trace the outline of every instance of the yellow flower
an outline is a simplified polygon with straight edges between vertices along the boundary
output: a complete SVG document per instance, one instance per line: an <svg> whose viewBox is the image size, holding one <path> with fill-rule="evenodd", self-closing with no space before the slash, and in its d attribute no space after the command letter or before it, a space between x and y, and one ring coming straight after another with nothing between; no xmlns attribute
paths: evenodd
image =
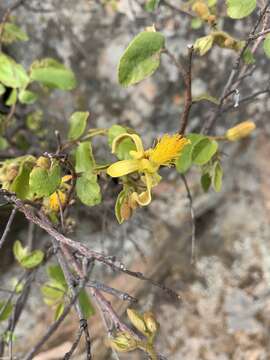
<svg viewBox="0 0 270 360"><path fill-rule="evenodd" d="M245 121L240 123L234 127L227 130L226 134L226 138L230 141L236 141L246 137L250 135L250 134L256 127L255 123L251 121Z"/></svg>
<svg viewBox="0 0 270 360"><path fill-rule="evenodd" d="M130 151L131 160L122 160L115 163L108 167L107 174L113 177L121 177L137 171L141 175L141 179L146 187L146 191L144 191L139 194L135 191L131 196L131 204L132 208L136 208L137 204L144 206L148 205L151 201L151 188L158 184L161 178L158 174L158 171L161 165L166 166L172 165L184 147L189 141L178 134L170 135L167 134L163 135L154 148L144 150L141 138L138 135L125 133L115 138L112 145L112 151L114 154L120 141L127 137L131 138L136 146L136 150Z"/></svg>
<svg viewBox="0 0 270 360"><path fill-rule="evenodd" d="M65 205L66 200L66 195L65 193L61 191L57 191L52 194L49 199L49 206L51 210L56 211L56 212L60 210L60 206L59 202L60 200L61 206Z"/></svg>

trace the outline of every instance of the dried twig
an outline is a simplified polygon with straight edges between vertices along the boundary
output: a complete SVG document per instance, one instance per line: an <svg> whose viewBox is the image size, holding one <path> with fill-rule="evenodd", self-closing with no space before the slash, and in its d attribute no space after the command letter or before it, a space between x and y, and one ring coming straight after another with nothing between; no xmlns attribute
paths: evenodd
<svg viewBox="0 0 270 360"><path fill-rule="evenodd" d="M0 251L1 249L2 248L4 244L11 227L12 224L17 211L16 207L15 209L14 207L10 215L9 219L7 223L4 231L2 236L0 240Z"/></svg>

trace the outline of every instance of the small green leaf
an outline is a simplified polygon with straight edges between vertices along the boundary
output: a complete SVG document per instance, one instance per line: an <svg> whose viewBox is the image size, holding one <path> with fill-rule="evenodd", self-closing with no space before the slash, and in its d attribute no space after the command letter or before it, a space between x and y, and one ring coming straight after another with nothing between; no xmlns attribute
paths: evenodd
<svg viewBox="0 0 270 360"><path fill-rule="evenodd" d="M35 61L32 65L30 71L30 76L31 80L37 81L46 87L54 89L55 88L63 90L73 90L76 86L76 80L74 75L72 71L59 62L54 59L50 58L46 58L39 61Z"/></svg>
<svg viewBox="0 0 270 360"><path fill-rule="evenodd" d="M80 176L76 182L76 193L78 197L81 201L84 204L88 206L93 206L99 204L101 201L101 196L100 187L97 181L97 176L90 173L89 175L86 171L81 177Z"/></svg>
<svg viewBox="0 0 270 360"><path fill-rule="evenodd" d="M145 31L137 35L128 46L120 60L118 71L118 77L119 83L123 86L129 86L137 83L150 76L156 71L160 64L160 56L161 52L165 45L165 38L161 33L157 32Z"/></svg>
<svg viewBox="0 0 270 360"><path fill-rule="evenodd" d="M60 266L58 265L52 265L48 267L47 268L47 273L50 278L51 279L56 281L65 286L66 286L66 281L62 270Z"/></svg>
<svg viewBox="0 0 270 360"><path fill-rule="evenodd" d="M41 287L41 291L44 298L45 303L48 305L54 305L60 301L61 300L62 300L65 294L67 289L61 284L56 281L50 281L46 283Z"/></svg>
<svg viewBox="0 0 270 360"><path fill-rule="evenodd" d="M87 120L90 114L88 113L90 112L74 112L70 118L70 127L68 135L68 139L71 140L76 140L82 136L86 128L87 124Z"/></svg>
<svg viewBox="0 0 270 360"><path fill-rule="evenodd" d="M8 87L15 88L19 88L26 87L29 82L29 78L25 70L21 65L17 63L10 57L2 53L0 53L0 82L6 86Z"/></svg>
<svg viewBox="0 0 270 360"><path fill-rule="evenodd" d="M268 34L265 39L263 44L263 48L265 53L268 58L270 58L270 34Z"/></svg>
<svg viewBox="0 0 270 360"><path fill-rule="evenodd" d="M31 195L29 183L30 174L32 170L33 166L33 162L26 160L21 163L18 174L13 181L11 187L11 191L15 193L19 198L23 200L29 198L30 194Z"/></svg>
<svg viewBox="0 0 270 360"><path fill-rule="evenodd" d="M213 182L213 186L216 192L220 192L222 187L223 171L222 167L221 166L220 162L216 162L214 167Z"/></svg>
<svg viewBox="0 0 270 360"><path fill-rule="evenodd" d="M204 191L207 192L209 189L211 185L212 181L211 176L210 177L209 173L206 173L201 176L201 184Z"/></svg>
<svg viewBox="0 0 270 360"><path fill-rule="evenodd" d="M200 55L201 56L205 55L212 47L214 43L214 38L211 34L206 36L205 36L198 39L196 41L194 44L194 50L198 52Z"/></svg>
<svg viewBox="0 0 270 360"><path fill-rule="evenodd" d="M95 161L93 156L91 143L92 142L88 141L87 142L83 142L78 145L76 149L75 156L75 169L77 173L86 172L92 172L95 166Z"/></svg>
<svg viewBox="0 0 270 360"><path fill-rule="evenodd" d="M61 169L58 163L56 162L50 167L52 168L48 170L40 167L36 167L31 171L30 176L29 183L31 192L36 194L37 197L49 196L56 191L61 182Z"/></svg>
<svg viewBox="0 0 270 360"><path fill-rule="evenodd" d="M4 137L0 136L0 151L3 150L7 149L9 145L7 141Z"/></svg>
<svg viewBox="0 0 270 360"><path fill-rule="evenodd" d="M23 30L13 23L7 22L4 25L3 33L2 35L2 39L3 43L10 44L16 41L28 41L29 39L27 35ZM3 24L1 24L0 26L0 30L2 28Z"/></svg>
<svg viewBox="0 0 270 360"><path fill-rule="evenodd" d="M218 149L218 144L215 140L211 140L205 137L201 140L193 147L192 154L192 160L194 164L199 165L203 165L210 161L211 159L216 153Z"/></svg>
<svg viewBox="0 0 270 360"><path fill-rule="evenodd" d="M257 4L257 0L226 0L227 8L227 12L228 16L234 19L241 19L250 15L255 9Z"/></svg>
<svg viewBox="0 0 270 360"><path fill-rule="evenodd" d="M132 150L136 150L136 147L134 143L130 138L127 138L122 141L121 141L117 147L115 156L116 155L117 156L119 160L130 159L131 157L129 153ZM109 129L108 134L108 143L111 148L113 141L116 137L120 135L128 132L128 129L119 125L114 125Z"/></svg>
<svg viewBox="0 0 270 360"><path fill-rule="evenodd" d="M8 98L5 103L7 106L11 106L15 104L17 100L17 90L15 89L13 89L10 94Z"/></svg>
<svg viewBox="0 0 270 360"><path fill-rule="evenodd" d="M150 12L155 11L158 7L160 0L148 0L145 5L145 10Z"/></svg>
<svg viewBox="0 0 270 360"><path fill-rule="evenodd" d="M215 97L214 97L207 93L204 93L196 97L192 98L192 100L193 102L206 101L210 102L216 105L219 105L219 100Z"/></svg>
<svg viewBox="0 0 270 360"><path fill-rule="evenodd" d="M21 262L21 261L26 255L27 257L28 252L27 247L23 247L20 241L18 240L14 242L13 249L13 253L16 259L20 264Z"/></svg>
<svg viewBox="0 0 270 360"><path fill-rule="evenodd" d="M38 98L38 95L35 93L31 91L27 90L23 90L19 92L19 97L18 95L19 101L23 104L31 104L35 103Z"/></svg>
<svg viewBox="0 0 270 360"><path fill-rule="evenodd" d="M4 87L5 86L0 83L0 96L4 94L6 90L6 88Z"/></svg>
<svg viewBox="0 0 270 360"><path fill-rule="evenodd" d="M13 305L9 302L8 303L4 302L0 302L0 321L4 321L8 319L11 314L13 309Z"/></svg>
<svg viewBox="0 0 270 360"><path fill-rule="evenodd" d="M196 30L202 27L203 25L203 20L202 22L201 18L197 17L193 18L192 17L191 24L191 28L195 30Z"/></svg>
<svg viewBox="0 0 270 360"><path fill-rule="evenodd" d="M78 297L79 303L83 313L84 318L87 319L95 314L95 312L94 308L89 299L89 297L86 292L85 290L81 290Z"/></svg>
<svg viewBox="0 0 270 360"><path fill-rule="evenodd" d="M57 321L59 319L62 314L64 310L65 306L64 302L61 302L61 303L57 305L54 315L54 320Z"/></svg>
<svg viewBox="0 0 270 360"><path fill-rule="evenodd" d="M212 7L216 5L217 4L217 0L207 0L208 7Z"/></svg>
<svg viewBox="0 0 270 360"><path fill-rule="evenodd" d="M200 141L200 140L204 138L204 136L199 134L191 134L187 135L187 137L190 141L191 143L185 146L176 162L176 168L178 172L182 174L186 172L191 167L192 163L192 152L194 145Z"/></svg>
<svg viewBox="0 0 270 360"><path fill-rule="evenodd" d="M44 257L44 253L40 250L35 250L21 259L20 263L23 267L27 269L31 269L37 266L43 261Z"/></svg>

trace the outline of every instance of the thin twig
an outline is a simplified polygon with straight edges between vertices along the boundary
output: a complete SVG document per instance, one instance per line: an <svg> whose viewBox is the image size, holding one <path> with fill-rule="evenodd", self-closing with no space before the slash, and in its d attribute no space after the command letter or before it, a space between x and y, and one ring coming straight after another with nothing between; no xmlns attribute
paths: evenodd
<svg viewBox="0 0 270 360"><path fill-rule="evenodd" d="M191 247L191 262L193 265L196 261L196 222L195 213L193 205L193 200L191 192L187 181L185 176L183 175L181 175L181 177L185 186L186 191L189 202L191 219L192 223L192 228Z"/></svg>
<svg viewBox="0 0 270 360"><path fill-rule="evenodd" d="M192 61L193 53L194 49L192 45L188 47L188 67L184 77L185 85L185 96L184 109L180 122L180 128L179 132L180 134L184 134L188 123L190 112L192 105Z"/></svg>
<svg viewBox="0 0 270 360"><path fill-rule="evenodd" d="M0 240L0 251L1 249L2 248L4 244L11 227L12 224L17 211L16 207L15 209L14 207L13 209L10 216L5 228L5 229L2 236Z"/></svg>
<svg viewBox="0 0 270 360"><path fill-rule="evenodd" d="M24 356L23 360L32 360L37 353L38 353L40 349L58 328L59 326L70 312L70 311L72 307L75 303L82 288L83 289L85 285L85 280L82 280L76 290L75 296L73 296L70 302L65 308L63 312L59 318L50 326L49 327L46 332L43 336L31 350Z"/></svg>

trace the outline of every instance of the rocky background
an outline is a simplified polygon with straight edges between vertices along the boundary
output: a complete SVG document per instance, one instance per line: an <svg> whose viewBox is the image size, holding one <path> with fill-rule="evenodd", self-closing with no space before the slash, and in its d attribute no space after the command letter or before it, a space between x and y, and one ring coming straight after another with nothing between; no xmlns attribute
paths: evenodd
<svg viewBox="0 0 270 360"><path fill-rule="evenodd" d="M162 326L156 345L168 359L202 360L261 360L270 358L269 338L270 316L269 282L270 278L270 250L269 237L270 185L268 121L270 103L266 96L229 113L220 120L216 132L249 117L256 121L258 129L252 138L224 150L225 179L222 193L203 194L200 189L198 172L192 170L188 179L194 198L196 218L196 242L197 264L191 265L191 227L189 205L184 186L179 176L163 171L164 181L155 189L154 200L148 209L139 210L132 220L119 227L112 214L114 199L110 193L105 196L105 205L88 209L84 208L73 214L78 223L72 237L84 242L92 249L115 255L131 268L144 273L174 289L182 295L182 301L176 303L158 288L122 275L112 274L101 268L95 269L95 277L106 279L110 285L128 292L139 299L138 311L153 310ZM108 127L117 123L136 128L149 146L162 132L176 132L183 103L183 84L176 69L166 57L162 58L162 68L151 78L134 87L123 89L117 83L117 63L125 48L134 35L153 23L166 35L168 48L177 56L186 54L186 45L204 34L204 30L191 30L190 19L163 5L155 15L144 12L135 0L119 0L117 12L111 5L104 6L98 1L76 0L27 1L28 6L20 7L14 14L31 39L28 43L11 47L8 51L28 67L35 58L52 57L60 59L73 69L78 79L78 88L70 93L54 92L39 103L45 113L46 125L54 147L53 131L57 128L64 136L68 117L74 110L90 110L92 127ZM193 95L199 95L205 92L216 95L221 93L232 65L233 53L215 48L208 57L194 59ZM37 286L16 331L16 349L19 355L32 347L52 321L52 312L43 302ZM62 326L54 337L50 339L36 360L60 360L70 347L77 330L77 320L74 314ZM94 339L94 360L114 359L105 342L106 335L98 313L90 322L90 332ZM257 87L262 88L267 80L265 74L268 65L265 59L258 57L259 67L241 90L243 96ZM9 261L10 247L1 256L1 284L7 285L20 270ZM196 131L207 118L212 106L206 103L194 107L188 131ZM253 19L223 24L233 35L244 37ZM24 239L28 231L23 220L18 218L9 240ZM124 314L127 305L114 300L114 305L119 314ZM143 359L143 354L118 355L120 359ZM99 142L95 153L101 158L108 155ZM2 0L0 6L2 11L10 5L10 0ZM40 232L37 237L41 243L47 236ZM41 272L39 282L46 280L46 275ZM85 359L78 352L74 359Z"/></svg>

